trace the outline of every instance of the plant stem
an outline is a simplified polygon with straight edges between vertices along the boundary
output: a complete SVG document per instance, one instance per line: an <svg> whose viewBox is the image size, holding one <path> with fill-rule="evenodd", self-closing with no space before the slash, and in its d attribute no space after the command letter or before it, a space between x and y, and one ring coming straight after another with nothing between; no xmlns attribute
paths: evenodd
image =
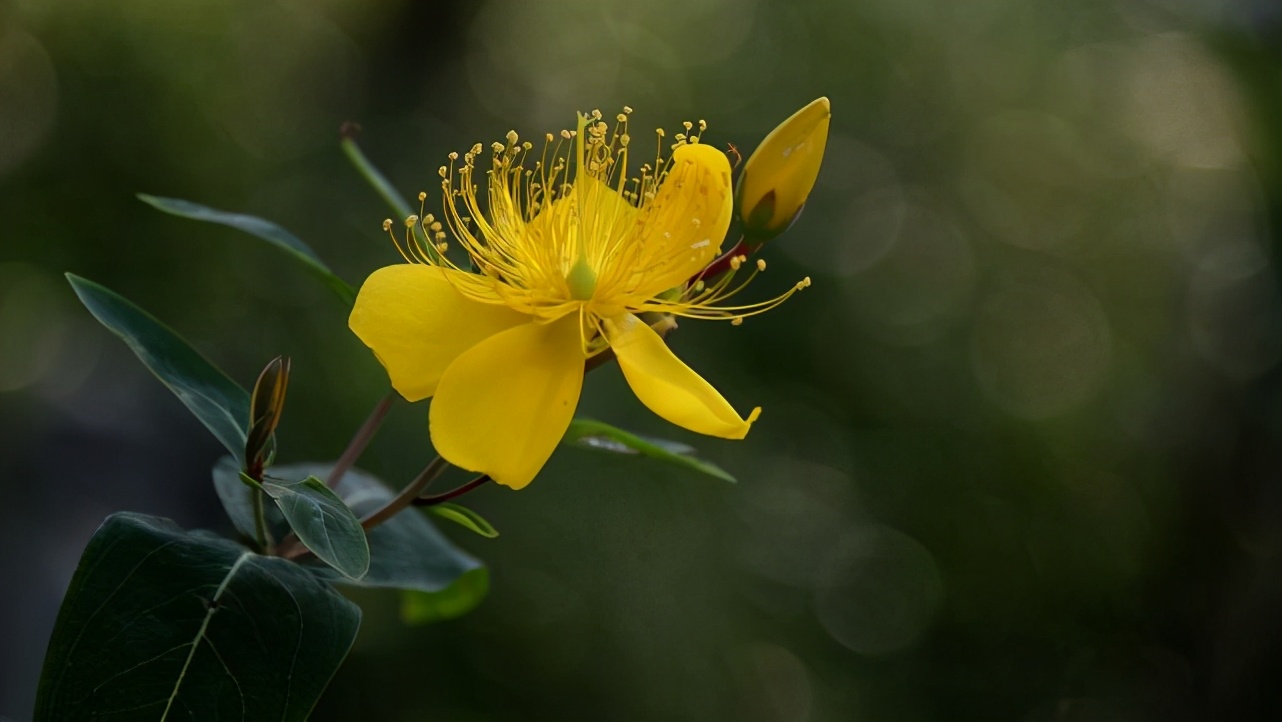
<svg viewBox="0 0 1282 722"><path fill-rule="evenodd" d="M420 496L411 502L416 506L432 506L445 502L474 490L492 479L488 474L483 474L460 486L449 491L434 495L428 496Z"/></svg>
<svg viewBox="0 0 1282 722"><path fill-rule="evenodd" d="M711 262L705 268L690 279L691 283L701 280L706 280L714 278L731 269L733 258L740 255L748 256L752 254L760 247L760 243L753 243L742 237L733 247Z"/></svg>
<svg viewBox="0 0 1282 722"><path fill-rule="evenodd" d="M593 356L586 361L584 370L585 374L608 363L616 358L615 352L612 348L608 348Z"/></svg>
<svg viewBox="0 0 1282 722"><path fill-rule="evenodd" d="M400 493L380 508L372 512L361 520L361 526L367 533L410 505L450 464L437 455ZM309 553L308 549L300 543L296 536L290 533L277 548L277 554L286 559L295 559Z"/></svg>
<svg viewBox="0 0 1282 722"><path fill-rule="evenodd" d="M382 507L371 513L361 520L361 526L368 532L394 515L412 504L427 488L450 464L438 455L397 496L390 500Z"/></svg>
<svg viewBox="0 0 1282 722"><path fill-rule="evenodd" d="M261 550L268 554L272 554L271 542L267 528L265 516L264 492L260 489L250 489L255 526L256 539Z"/></svg>
<svg viewBox="0 0 1282 722"><path fill-rule="evenodd" d="M346 473L359 458L375 435L385 418L397 394L394 390L386 395L371 412L369 416L353 437L326 479L326 485L332 489L336 487Z"/></svg>

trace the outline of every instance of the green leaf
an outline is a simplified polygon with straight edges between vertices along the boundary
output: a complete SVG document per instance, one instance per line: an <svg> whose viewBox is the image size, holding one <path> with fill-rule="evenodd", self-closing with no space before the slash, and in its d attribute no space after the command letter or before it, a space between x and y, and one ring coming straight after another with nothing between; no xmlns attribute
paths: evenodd
<svg viewBox="0 0 1282 722"><path fill-rule="evenodd" d="M239 472L239 478L242 483L251 490L264 491L262 484L244 472Z"/></svg>
<svg viewBox="0 0 1282 722"><path fill-rule="evenodd" d="M390 207L400 221L405 221L412 213L410 205L378 169L370 162L354 139L349 136L341 141L342 150L359 173ZM440 259L434 242L431 242L423 226L421 222L413 225L413 233L422 252L434 259Z"/></svg>
<svg viewBox="0 0 1282 722"><path fill-rule="evenodd" d="M347 137L342 140L341 146L344 153L362 176L387 204L398 217L402 221L412 213L409 203L404 198L377 168L370 162L353 138Z"/></svg>
<svg viewBox="0 0 1282 722"><path fill-rule="evenodd" d="M426 515L415 509L407 509L370 531L367 536L370 549L370 569L359 581L346 578L321 565L309 566L316 573L335 582L357 586L408 589L428 593L442 593L454 596L460 606L466 601L473 606L480 601L488 587L461 581L470 572L486 572L481 562L455 546L431 523ZM359 518L384 505L395 494L372 475L353 469L346 473L335 491ZM331 466L316 464L297 464L272 467L272 475L288 479L300 479L310 476L327 479Z"/></svg>
<svg viewBox="0 0 1282 722"><path fill-rule="evenodd" d="M262 485L267 494L272 498L301 542L320 559L351 579L359 579L368 572L370 565L370 549L360 522L344 502L320 480L311 475L302 481L282 484L266 479Z"/></svg>
<svg viewBox="0 0 1282 722"><path fill-rule="evenodd" d="M206 532L186 533L169 520L124 512L109 517L88 544L65 597L49 645L36 701L35 722L90 720L118 722L224 722L228 720L304 721L353 644L360 621L360 609L293 562L258 555Z"/></svg>
<svg viewBox="0 0 1282 722"><path fill-rule="evenodd" d="M692 447L675 442L638 436L596 420L574 418L561 443L602 451L621 454L643 455L731 482L737 482L734 477L713 463L697 458Z"/></svg>
<svg viewBox="0 0 1282 722"><path fill-rule="evenodd" d="M124 340L144 364L172 391L242 464L249 416L249 394L197 352L182 338L146 312L107 288L72 274L66 276L79 298L93 315L105 326Z"/></svg>
<svg viewBox="0 0 1282 722"><path fill-rule="evenodd" d="M438 592L426 592L415 590L402 590L402 595L400 615L403 622L417 625L449 620L459 617L475 608L488 592L489 582L488 570L483 567L467 572L448 588Z"/></svg>
<svg viewBox="0 0 1282 722"><path fill-rule="evenodd" d="M284 250L315 274L350 307L355 302L355 290L340 278L302 241L288 231L271 222L254 216L218 210L184 200L138 194L139 199L166 213L195 220L215 223L231 227L253 235Z"/></svg>
<svg viewBox="0 0 1282 722"><path fill-rule="evenodd" d="M428 507L428 510L436 515L454 522L486 538L494 538L499 536L499 532L485 519L478 513L466 507L456 504L445 502Z"/></svg>

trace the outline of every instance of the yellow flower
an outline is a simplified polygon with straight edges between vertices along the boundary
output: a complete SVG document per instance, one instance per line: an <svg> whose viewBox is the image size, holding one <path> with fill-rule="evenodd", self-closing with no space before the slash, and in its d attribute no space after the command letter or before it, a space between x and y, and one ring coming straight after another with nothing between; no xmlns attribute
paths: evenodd
<svg viewBox="0 0 1282 722"><path fill-rule="evenodd" d="M758 240L767 240L786 230L803 207L815 183L825 150L831 114L829 99L821 97L804 107L771 131L745 163L741 174L738 205L746 236Z"/></svg>
<svg viewBox="0 0 1282 722"><path fill-rule="evenodd" d="M539 157L511 131L505 143L493 143L488 169L476 170L485 153L479 144L441 168L445 225L462 250L457 261L449 259L446 230L433 215L410 216L402 254L408 263L378 269L363 284L350 317L350 327L384 365L396 390L411 402L433 396L429 414L431 440L445 460L516 489L527 485L547 461L569 425L578 402L586 359L611 348L630 387L644 404L665 420L702 434L743 439L760 408L743 418L713 387L671 353L661 337L643 318L691 317L735 321L770 308L809 283L808 278L771 302L718 307L765 266L760 261L747 280L732 285L733 272L709 283L689 281L717 256L732 215L731 167L723 153L690 135L680 133L668 159L644 165L632 179L626 175L629 140L626 113L612 129L596 111L579 119L577 130L549 136Z"/></svg>

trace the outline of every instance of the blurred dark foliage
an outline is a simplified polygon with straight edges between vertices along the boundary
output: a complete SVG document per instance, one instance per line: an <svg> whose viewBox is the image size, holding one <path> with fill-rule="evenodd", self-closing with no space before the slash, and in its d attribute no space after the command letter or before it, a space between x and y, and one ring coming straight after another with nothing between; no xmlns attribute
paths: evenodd
<svg viewBox="0 0 1282 722"><path fill-rule="evenodd" d="M740 407L766 407L746 442L695 439L666 427L637 404L613 369L590 377L582 411L632 429L694 443L742 480L734 487L648 463L564 449L529 490L485 489L471 501L504 532L497 540L455 536L493 567L492 596L469 617L432 627L404 628L391 595L360 595L367 617L355 650L316 712L316 720L1275 720L1282 716L1282 366L1282 15L1270 1L1096 0L1081 3L803 0L381 2L12 0L0 8L0 311L0 716L29 717L48 632L81 548L103 516L121 508L169 516L185 526L227 529L208 481L218 444L77 303L59 274L69 270L112 287L160 316L245 385L277 353L295 361L280 439L282 461L334 458L387 383L326 290L279 253L244 235L163 215L133 198L142 191L265 216L293 230L352 282L399 258L379 227L388 212L337 151L339 125L359 121L365 150L407 194L435 190L444 154L516 129L528 138L572 124L574 110L634 106L636 129L707 118L706 141L749 149L777 122L819 94L833 99L829 156L810 205L792 231L765 249L771 267L752 287L763 298L810 274L814 287L741 328L684 322L671 343ZM423 405L402 404L361 465L399 484L430 458Z"/></svg>

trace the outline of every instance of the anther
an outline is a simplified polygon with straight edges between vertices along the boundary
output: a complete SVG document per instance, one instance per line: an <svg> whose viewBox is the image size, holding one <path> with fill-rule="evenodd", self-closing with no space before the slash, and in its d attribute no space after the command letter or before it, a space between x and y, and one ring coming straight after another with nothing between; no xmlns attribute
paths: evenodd
<svg viewBox="0 0 1282 722"><path fill-rule="evenodd" d="M514 146L517 142L519 138L518 134L513 130L509 130L506 136L509 145Z"/></svg>
<svg viewBox="0 0 1282 722"><path fill-rule="evenodd" d="M757 259L756 265L759 272L764 272L766 269L766 261L763 259Z"/></svg>
<svg viewBox="0 0 1282 722"><path fill-rule="evenodd" d="M743 317L734 317L731 321L731 326L741 326L743 323Z"/></svg>
<svg viewBox="0 0 1282 722"><path fill-rule="evenodd" d="M569 139L573 136L570 131L563 128L560 132L561 137L564 139Z"/></svg>
<svg viewBox="0 0 1282 722"><path fill-rule="evenodd" d="M417 197L420 202L424 202L425 201L427 197L427 193L422 191L420 191Z"/></svg>
<svg viewBox="0 0 1282 722"><path fill-rule="evenodd" d="M739 270L742 264L741 256L735 256L730 259L730 265L732 270L737 271Z"/></svg>
<svg viewBox="0 0 1282 722"><path fill-rule="evenodd" d="M382 227L385 232L390 230L394 222L390 219L385 219L383 222Z"/></svg>

